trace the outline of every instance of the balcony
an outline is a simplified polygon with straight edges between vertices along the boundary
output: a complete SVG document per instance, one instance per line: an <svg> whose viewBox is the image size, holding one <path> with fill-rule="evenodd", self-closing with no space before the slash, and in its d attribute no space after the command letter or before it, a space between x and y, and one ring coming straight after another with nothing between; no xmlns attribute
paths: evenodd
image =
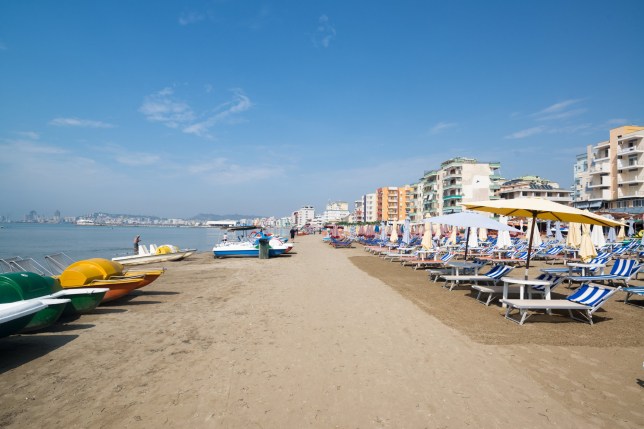
<svg viewBox="0 0 644 429"><path fill-rule="evenodd" d="M631 190L630 192L628 187L626 188L622 188L618 189L618 193L617 197L618 199L625 198L644 198L644 190L634 190L636 189L640 189L640 187L634 187L632 191Z"/></svg>
<svg viewBox="0 0 644 429"><path fill-rule="evenodd" d="M462 171L460 170L456 170L455 172L449 173L446 172L443 177L445 180L453 178L461 178L462 176Z"/></svg>
<svg viewBox="0 0 644 429"><path fill-rule="evenodd" d="M498 174L492 174L488 177L490 177L490 180L498 180L502 179L502 176Z"/></svg>
<svg viewBox="0 0 644 429"><path fill-rule="evenodd" d="M450 184L451 185L444 184L443 186L443 190L448 191L446 190L455 189L460 189L462 185L463 184L459 181L458 183Z"/></svg>
<svg viewBox="0 0 644 429"><path fill-rule="evenodd" d="M617 155L620 156L624 155L635 154L644 153L644 149L640 148L637 146L632 146L634 147L630 147L622 148L618 149Z"/></svg>
<svg viewBox="0 0 644 429"><path fill-rule="evenodd" d="M610 164L608 163L599 163L598 165L594 165L590 167L589 172L589 174L593 175L594 174L609 174L610 172Z"/></svg>
<svg viewBox="0 0 644 429"><path fill-rule="evenodd" d="M644 168L644 164L642 163L637 162L633 164L629 164L628 162L621 162L621 160L618 160L617 165L618 172L623 170L627 171L631 170L635 170L639 169Z"/></svg>
<svg viewBox="0 0 644 429"><path fill-rule="evenodd" d="M644 174L640 175L628 176L623 176L619 179L618 180L619 185L630 184L644 183Z"/></svg>
<svg viewBox="0 0 644 429"><path fill-rule="evenodd" d="M593 184L591 183L589 184L587 184L586 189L589 190L595 189L610 188L610 184L606 183Z"/></svg>
<svg viewBox="0 0 644 429"><path fill-rule="evenodd" d="M446 201L460 199L462 199L463 196L461 195L445 195L447 196L443 196L443 200Z"/></svg>

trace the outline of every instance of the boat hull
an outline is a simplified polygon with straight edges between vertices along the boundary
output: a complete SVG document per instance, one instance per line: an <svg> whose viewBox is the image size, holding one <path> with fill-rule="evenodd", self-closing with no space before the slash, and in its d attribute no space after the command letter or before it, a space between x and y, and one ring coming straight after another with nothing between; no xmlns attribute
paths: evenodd
<svg viewBox="0 0 644 429"><path fill-rule="evenodd" d="M133 265L139 265L162 262L178 261L186 258L194 253L194 249L190 251L153 255L135 255L119 257L112 258L112 261L118 262L124 265L132 266Z"/></svg>
<svg viewBox="0 0 644 429"><path fill-rule="evenodd" d="M224 248L220 249L213 249L213 253L215 258L231 257L259 257L259 249L228 249L230 250ZM285 249L269 249L269 257L273 257L278 256L285 253Z"/></svg>
<svg viewBox="0 0 644 429"><path fill-rule="evenodd" d="M34 300L32 302L28 301L23 301L10 303L0 304L0 338L12 335L17 333L24 329L34 317L37 312L45 308L47 306L40 301Z"/></svg>

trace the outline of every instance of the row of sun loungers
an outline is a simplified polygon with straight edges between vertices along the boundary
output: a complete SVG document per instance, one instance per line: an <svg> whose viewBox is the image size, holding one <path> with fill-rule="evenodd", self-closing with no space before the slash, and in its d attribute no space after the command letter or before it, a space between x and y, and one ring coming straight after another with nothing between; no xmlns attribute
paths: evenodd
<svg viewBox="0 0 644 429"><path fill-rule="evenodd" d="M644 296L644 287L629 287L629 281L636 276L642 267L637 259L622 259L634 246L629 247L623 246L612 252L601 252L589 263L596 266L584 266L586 275L582 275L582 268L565 267L557 268L542 268L543 273L536 278L540 284L527 286L527 298L507 298L498 300L506 308L505 317L521 325L535 312L544 312L549 313L553 310L565 311L573 319L593 324L593 314L611 297L620 290L626 292L625 304L634 296ZM506 257L494 258L491 249L478 249L473 256L475 261L461 266L459 275L454 275L452 265L457 265L462 263L453 263L454 257L461 253L458 249L435 249L430 258L425 257L429 252L411 248L396 248L391 242L373 246L366 246L365 250L389 260L417 269L425 269L431 282L442 282L445 289L452 290L461 285L468 285L475 293L478 301L488 306L502 296L504 289L504 278L515 268L526 261L527 253L520 248L506 252ZM544 261L548 263L567 260L572 260L565 254L566 250L563 245L556 245L533 252L531 259ZM545 281L551 291L564 282L582 284L570 295L562 299L536 299L537 296L545 296L546 287L542 285ZM495 263L486 273L463 273L466 266L471 270L483 268L487 263ZM509 294L519 294L521 286L509 284L505 287ZM605 266L612 258L614 261L609 274L604 274Z"/></svg>

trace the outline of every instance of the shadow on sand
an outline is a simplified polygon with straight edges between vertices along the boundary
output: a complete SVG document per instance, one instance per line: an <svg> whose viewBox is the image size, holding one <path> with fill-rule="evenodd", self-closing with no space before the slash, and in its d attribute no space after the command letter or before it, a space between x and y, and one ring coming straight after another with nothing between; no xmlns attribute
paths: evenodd
<svg viewBox="0 0 644 429"><path fill-rule="evenodd" d="M0 374L20 366L33 360L43 356L65 345L78 337L78 335L41 335L37 334L18 335L0 339Z"/></svg>

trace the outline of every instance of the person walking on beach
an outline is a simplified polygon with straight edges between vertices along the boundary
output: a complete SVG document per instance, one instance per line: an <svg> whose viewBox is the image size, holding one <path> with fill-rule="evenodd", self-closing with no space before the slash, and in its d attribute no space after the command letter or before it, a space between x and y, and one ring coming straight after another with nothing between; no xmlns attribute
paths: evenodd
<svg viewBox="0 0 644 429"><path fill-rule="evenodd" d="M139 250L139 244L141 240L140 235L138 235L133 239L134 254L138 254Z"/></svg>
<svg viewBox="0 0 644 429"><path fill-rule="evenodd" d="M292 227L290 231L290 237L292 241L293 242L294 242L295 234L296 236L296 231L297 231L295 227Z"/></svg>

